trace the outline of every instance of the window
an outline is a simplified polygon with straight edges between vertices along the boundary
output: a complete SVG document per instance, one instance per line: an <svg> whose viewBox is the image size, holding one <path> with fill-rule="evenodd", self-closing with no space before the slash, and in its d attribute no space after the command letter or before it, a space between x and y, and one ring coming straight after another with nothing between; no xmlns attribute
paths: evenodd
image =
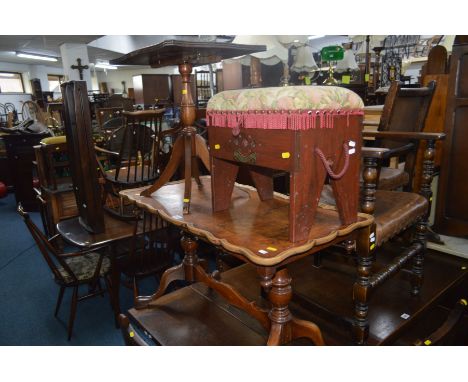
<svg viewBox="0 0 468 382"><path fill-rule="evenodd" d="M10 72L0 72L0 93L24 93L24 89L23 84L22 77L20 73Z"/></svg>
<svg viewBox="0 0 468 382"><path fill-rule="evenodd" d="M49 91L54 92L61 92L60 85L63 81L63 77L65 76L59 75L48 75Z"/></svg>

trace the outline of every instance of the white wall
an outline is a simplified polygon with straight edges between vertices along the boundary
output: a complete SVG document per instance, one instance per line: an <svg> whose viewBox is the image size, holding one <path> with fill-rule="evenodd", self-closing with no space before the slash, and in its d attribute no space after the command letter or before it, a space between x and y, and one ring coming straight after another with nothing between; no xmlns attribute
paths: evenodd
<svg viewBox="0 0 468 382"><path fill-rule="evenodd" d="M133 88L133 76L143 74L178 74L178 67L166 67L164 68L135 68L127 69L107 70L107 73L103 71L96 71L97 77L99 83L106 81L109 92L114 89L116 94L122 93L123 90L122 81L125 81L127 89L129 88Z"/></svg>
<svg viewBox="0 0 468 382"><path fill-rule="evenodd" d="M30 65L14 63L0 62L0 71L6 71L17 72L22 73L24 89L26 93L31 93L30 79L35 78L39 78L41 82L41 86L43 91L48 91L49 89L47 74L63 75L63 67L54 67L43 65ZM54 96L59 97L62 95L59 93L55 93Z"/></svg>

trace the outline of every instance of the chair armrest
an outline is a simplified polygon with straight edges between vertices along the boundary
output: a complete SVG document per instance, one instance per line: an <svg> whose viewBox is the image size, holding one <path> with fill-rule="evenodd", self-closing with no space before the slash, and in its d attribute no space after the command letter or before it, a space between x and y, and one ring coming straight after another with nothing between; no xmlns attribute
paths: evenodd
<svg viewBox="0 0 468 382"><path fill-rule="evenodd" d="M120 156L120 154L116 152L111 151L97 146L94 147L96 151L107 154L115 156Z"/></svg>
<svg viewBox="0 0 468 382"><path fill-rule="evenodd" d="M361 153L362 157L371 158L384 159L386 153L391 149L385 148L366 147L362 147L361 149Z"/></svg>
<svg viewBox="0 0 468 382"><path fill-rule="evenodd" d="M416 147L414 143L408 143L408 144L390 149L384 153L383 158L384 159L386 159L398 156L405 154L408 154L409 152L414 151Z"/></svg>
<svg viewBox="0 0 468 382"><path fill-rule="evenodd" d="M59 255L62 258L68 258L80 256L90 253L97 253L107 247L104 245L102 246L96 247L84 250L82 250L78 252L63 253ZM104 254L100 253L101 256L104 256Z"/></svg>
<svg viewBox="0 0 468 382"><path fill-rule="evenodd" d="M391 131L362 131L363 137L371 137L383 139L400 140L441 140L445 139L445 134L443 133L415 132L407 132L399 131L401 132Z"/></svg>

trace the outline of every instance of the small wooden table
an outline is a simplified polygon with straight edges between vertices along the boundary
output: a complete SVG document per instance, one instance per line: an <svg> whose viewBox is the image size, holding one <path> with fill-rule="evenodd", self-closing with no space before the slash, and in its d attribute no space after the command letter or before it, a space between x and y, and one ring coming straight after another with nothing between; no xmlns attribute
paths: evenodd
<svg viewBox="0 0 468 382"><path fill-rule="evenodd" d="M132 237L134 230L134 224L114 218L105 213L104 216L104 224L105 228L104 232L97 234L91 233L84 228L80 223L78 217L60 221L56 226L58 232L66 242L76 247L90 249L105 245L108 246L108 254L111 265L110 269L111 273L112 292L111 299L115 315L116 326L118 322L117 318L120 313L119 293L120 287L120 272L117 265L115 247L118 242Z"/></svg>
<svg viewBox="0 0 468 382"><path fill-rule="evenodd" d="M323 341L319 328L311 322L301 320L293 317L288 307L292 295L291 280L285 265L330 246L348 239L356 239L358 251L369 255L372 251L373 217L359 212L357 222L347 226L341 225L338 213L334 207L321 205L317 210L315 223L307 239L300 242L290 243L288 223L289 199L285 196L276 193L272 200L260 201L257 191L251 187L236 184L232 194L232 203L230 209L213 213L211 201L211 180L209 176L200 177L201 186L193 185L190 214L183 215L184 181L171 182L147 197L139 195L146 187L120 191L121 197L152 213L159 215L162 219L179 228L184 232L181 242L185 255L182 263L168 270L163 274L158 291L151 296L137 298L136 309L161 309L160 301L170 282L177 280L185 280L189 282L203 282L222 296L231 304L251 314L269 334L267 345L279 345L288 343L299 337L310 338L315 344L322 345ZM201 261L197 258L197 238L201 238L240 259L254 265L260 278L260 285L266 293L271 304L269 309L261 308L241 295L238 291L231 286L218 280L214 275L208 275ZM356 326L360 327L361 317L356 316Z"/></svg>

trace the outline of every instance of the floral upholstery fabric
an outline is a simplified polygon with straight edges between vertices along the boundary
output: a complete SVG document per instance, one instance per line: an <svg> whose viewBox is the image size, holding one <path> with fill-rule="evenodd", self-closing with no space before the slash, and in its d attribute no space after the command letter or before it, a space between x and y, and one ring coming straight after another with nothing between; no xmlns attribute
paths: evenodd
<svg viewBox="0 0 468 382"><path fill-rule="evenodd" d="M336 110L340 109L349 110L363 109L364 105L362 100L357 94L352 91L342 87L328 86L288 86L286 87L277 87L250 89L228 90L217 94L210 99L207 106L207 111L236 111L259 110Z"/></svg>
<svg viewBox="0 0 468 382"><path fill-rule="evenodd" d="M91 279L94 275L99 260L100 254L98 253L92 252L81 256L71 257L65 260L67 264L73 272L79 281L83 281ZM109 258L105 256L103 259L100 272L100 276L104 276L109 271L110 267L110 262ZM73 279L63 267L58 267L59 272L63 277L66 283L70 283L73 282Z"/></svg>

